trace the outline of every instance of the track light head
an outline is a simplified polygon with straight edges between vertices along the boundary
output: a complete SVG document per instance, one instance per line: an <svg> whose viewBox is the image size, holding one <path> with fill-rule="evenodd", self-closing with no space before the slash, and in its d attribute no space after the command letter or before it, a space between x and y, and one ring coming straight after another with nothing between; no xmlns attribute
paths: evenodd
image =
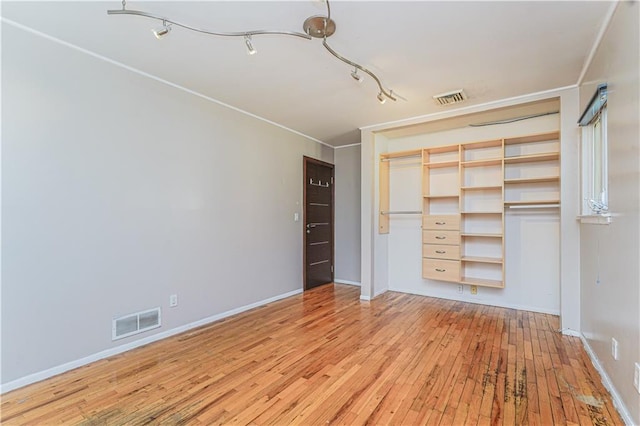
<svg viewBox="0 0 640 426"><path fill-rule="evenodd" d="M377 98L380 103L380 104L384 104L386 102L386 98L383 94L382 92L379 92L377 96Z"/></svg>
<svg viewBox="0 0 640 426"><path fill-rule="evenodd" d="M362 84L363 78L362 76L358 74L358 70L357 68L353 70L355 71L350 72L353 79Z"/></svg>
<svg viewBox="0 0 640 426"><path fill-rule="evenodd" d="M154 35L157 39L160 39L167 35L171 30L171 26L167 25L166 21L163 21L163 26L158 28L152 29L152 31Z"/></svg>
<svg viewBox="0 0 640 426"><path fill-rule="evenodd" d="M245 35L244 37L246 46L247 48L247 52L249 55L253 55L257 53L257 50L253 47L251 37L250 35Z"/></svg>

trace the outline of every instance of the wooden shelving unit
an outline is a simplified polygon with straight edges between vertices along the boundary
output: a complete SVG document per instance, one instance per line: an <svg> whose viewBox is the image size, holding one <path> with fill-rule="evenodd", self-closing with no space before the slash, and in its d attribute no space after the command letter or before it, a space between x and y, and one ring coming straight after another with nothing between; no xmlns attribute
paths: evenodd
<svg viewBox="0 0 640 426"><path fill-rule="evenodd" d="M423 278L497 288L504 288L504 261L505 239L504 232L505 208L519 208L555 206L559 204L559 132L544 134L423 149L423 229L430 232L423 232ZM445 239L437 241L433 238L437 229L431 220L429 226L424 226L427 217L444 213L451 215L459 224L457 239L452 238L450 228ZM432 244L458 242L459 246L450 245L439 250ZM440 179L439 184L438 194L434 193L434 179ZM446 208L438 209L438 203L449 203ZM457 209L451 202L458 200ZM444 179L447 169L450 177ZM454 175L458 173L457 183Z"/></svg>
<svg viewBox="0 0 640 426"><path fill-rule="evenodd" d="M379 160L379 207L378 230L379 234L385 234L389 233L389 218L390 196L389 192L390 186L390 161L396 159L412 158L413 157L421 157L421 150L411 150L407 151L395 152L381 154Z"/></svg>
<svg viewBox="0 0 640 426"><path fill-rule="evenodd" d="M461 144L461 169L460 176L461 188L460 209L462 213L461 230L461 283L479 286L503 287L504 281L503 200L503 140L492 140L488 141Z"/></svg>
<svg viewBox="0 0 640 426"><path fill-rule="evenodd" d="M460 227L459 202L460 192L459 178L460 156L458 144L450 146L422 149L422 155L423 165L422 169L423 215L423 245L422 276L429 279L456 282L460 279Z"/></svg>
<svg viewBox="0 0 640 426"><path fill-rule="evenodd" d="M381 212L384 203L388 208L388 166L382 163L390 158L420 154L422 166L422 277L429 279L496 288L505 288L505 208L552 208L560 205L560 164L559 131L521 137L457 144L396 153L382 154L380 168ZM381 232L388 232L388 219L381 216ZM387 180L382 182L386 172Z"/></svg>
<svg viewBox="0 0 640 426"><path fill-rule="evenodd" d="M504 178L505 190L505 207L527 208L531 207L540 208L546 206L555 207L560 205L560 163L559 132L553 132L547 133L517 138L505 139L505 174Z"/></svg>

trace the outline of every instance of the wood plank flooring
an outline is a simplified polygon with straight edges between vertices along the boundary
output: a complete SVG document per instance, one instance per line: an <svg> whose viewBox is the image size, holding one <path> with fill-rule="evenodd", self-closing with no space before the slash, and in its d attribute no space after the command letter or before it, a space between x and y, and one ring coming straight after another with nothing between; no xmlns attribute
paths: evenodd
<svg viewBox="0 0 640 426"><path fill-rule="evenodd" d="M60 375L2 396L0 421L4 424L83 424L87 425L190 424L288 424L507 425L550 425L554 424L617 425L622 422L578 338L558 334L558 318L554 316L389 292L370 302L360 302L357 286L328 285Z"/></svg>

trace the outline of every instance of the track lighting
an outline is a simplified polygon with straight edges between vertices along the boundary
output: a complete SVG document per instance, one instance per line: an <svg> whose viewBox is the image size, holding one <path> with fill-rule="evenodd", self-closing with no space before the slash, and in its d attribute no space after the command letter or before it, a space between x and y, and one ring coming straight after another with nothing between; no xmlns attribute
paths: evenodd
<svg viewBox="0 0 640 426"><path fill-rule="evenodd" d="M357 71L358 71L356 67L351 73L351 75L353 79L360 83L362 83L363 79L361 75L359 75Z"/></svg>
<svg viewBox="0 0 640 426"><path fill-rule="evenodd" d="M253 55L257 53L257 51L252 44L251 35L246 35L244 36L246 47L247 45L247 52L249 55Z"/></svg>
<svg viewBox="0 0 640 426"><path fill-rule="evenodd" d="M171 26L167 25L166 21L163 20L163 26L158 28L152 29L152 31L154 35L157 39L161 39L171 31Z"/></svg>
<svg viewBox="0 0 640 426"><path fill-rule="evenodd" d="M126 9L126 0L122 0L122 10L107 10L108 15L134 15L161 21L163 26L153 30L154 35L159 39L171 32L172 25L196 32L223 37L244 37L249 56L258 52L252 45L252 36L261 35L279 35L292 36L312 40L312 38L321 38L323 47L337 59L353 67L351 75L356 81L362 82L363 78L359 71L370 76L376 83L379 91L377 98L381 104L385 103L387 98L396 101L396 96L406 100L392 91L386 89L376 74L359 64L350 60L336 52L328 45L327 40L336 30L336 23L331 17L331 10L329 0L324 0L327 7L327 16L312 16L306 19L303 24L304 33L286 30L257 30L237 32L218 32L199 28L172 20L155 14L143 11Z"/></svg>

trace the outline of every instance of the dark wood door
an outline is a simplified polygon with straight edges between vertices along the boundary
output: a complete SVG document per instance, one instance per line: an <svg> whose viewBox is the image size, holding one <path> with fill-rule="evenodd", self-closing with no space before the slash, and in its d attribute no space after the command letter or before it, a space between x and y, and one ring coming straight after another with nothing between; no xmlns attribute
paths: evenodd
<svg viewBox="0 0 640 426"><path fill-rule="evenodd" d="M334 168L332 164L313 159L308 157L304 157L304 222L305 226L304 241L304 289L310 289L333 281L334 247Z"/></svg>

